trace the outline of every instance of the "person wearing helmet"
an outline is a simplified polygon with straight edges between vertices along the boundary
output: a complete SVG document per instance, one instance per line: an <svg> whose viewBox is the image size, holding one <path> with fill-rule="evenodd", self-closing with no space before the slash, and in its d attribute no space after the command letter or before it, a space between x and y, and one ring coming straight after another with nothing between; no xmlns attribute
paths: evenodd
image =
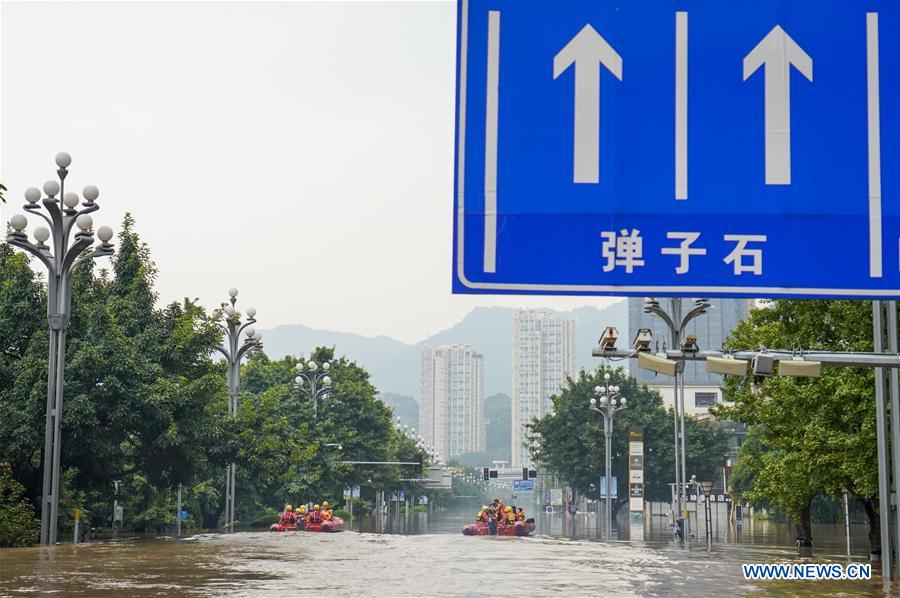
<svg viewBox="0 0 900 598"><path fill-rule="evenodd" d="M521 521L525 521L526 519L524 508L520 507L519 507L517 515L517 520Z"/></svg>
<svg viewBox="0 0 900 598"><path fill-rule="evenodd" d="M506 524L515 524L515 515L511 506L506 506L503 511L503 515L502 522Z"/></svg>
<svg viewBox="0 0 900 598"><path fill-rule="evenodd" d="M290 525L296 523L296 516L293 511L292 506L293 505L287 504L281 516L280 523L284 526Z"/></svg>
<svg viewBox="0 0 900 598"><path fill-rule="evenodd" d="M489 517L488 506L483 506L479 512L476 517L476 523L480 523L487 524L489 521Z"/></svg>
<svg viewBox="0 0 900 598"><path fill-rule="evenodd" d="M331 509L328 501L323 501L322 506L322 512L323 520L330 520L333 515L333 510Z"/></svg>
<svg viewBox="0 0 900 598"><path fill-rule="evenodd" d="M298 527L305 525L307 518L307 509L305 505L300 505L295 511L297 523Z"/></svg>
<svg viewBox="0 0 900 598"><path fill-rule="evenodd" d="M321 509L320 505L316 504L315 503L312 513L309 514L308 519L308 523L320 524L322 521L322 516Z"/></svg>

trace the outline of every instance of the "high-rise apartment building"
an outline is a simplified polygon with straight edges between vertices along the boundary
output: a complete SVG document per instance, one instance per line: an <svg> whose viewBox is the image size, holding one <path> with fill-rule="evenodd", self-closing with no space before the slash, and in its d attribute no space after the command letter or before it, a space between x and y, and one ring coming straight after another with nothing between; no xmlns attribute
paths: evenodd
<svg viewBox="0 0 900 598"><path fill-rule="evenodd" d="M472 350L471 346L454 344L422 348L420 364L420 407L419 432L426 442L447 457L484 450L485 432L483 411L484 391L484 370L483 357Z"/></svg>
<svg viewBox="0 0 900 598"><path fill-rule="evenodd" d="M574 377L576 372L575 339L575 321L558 316L550 312L538 310L518 310L514 313L512 336L512 438L511 454L512 466L517 467L532 464L527 448L524 445L528 435L525 426L535 418L539 418L552 409L551 396L558 393L565 384L567 377Z"/></svg>
<svg viewBox="0 0 900 598"><path fill-rule="evenodd" d="M686 333L696 335L701 350L719 350L735 326L748 315L755 300L741 299L714 299L710 300L711 307L707 313L696 318L689 324ZM722 381L722 375L708 373L703 361L687 361L684 368L685 402L685 413L702 414L721 400L720 386ZM639 328L649 328L652 332L652 352L665 347L670 349L668 328L658 317L643 312L644 299L639 297L628 298L628 338L619 340L619 348L629 347ZM629 365L630 372L641 383L659 389L666 404L671 407L674 394L672 388L673 378L639 368L633 360ZM682 299L684 313L693 306L693 299ZM660 299L662 306L668 311L668 299Z"/></svg>

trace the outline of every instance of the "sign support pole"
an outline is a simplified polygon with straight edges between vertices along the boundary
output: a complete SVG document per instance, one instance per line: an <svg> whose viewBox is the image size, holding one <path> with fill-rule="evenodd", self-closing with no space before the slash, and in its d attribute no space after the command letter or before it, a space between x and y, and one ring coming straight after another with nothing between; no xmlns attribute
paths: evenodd
<svg viewBox="0 0 900 598"><path fill-rule="evenodd" d="M890 530L890 473L888 459L885 394L884 369L878 366L875 370L875 384L877 439L879 502L879 515L881 546L881 557L883 577L885 581L891 581L893 577ZM874 350L878 353L883 352L883 318L881 301L873 301L873 330Z"/></svg>
<svg viewBox="0 0 900 598"><path fill-rule="evenodd" d="M893 480L896 485L900 480L900 373L896 368L892 368L889 373L890 387L890 415ZM888 315L887 319L888 331L888 350L892 353L898 353L898 322L897 303L894 299L887 302ZM894 545L900 547L900 527L895 527L895 541ZM897 526L900 526L900 509L894 514ZM900 557L895 564L898 568L895 578L900 578ZM890 512L889 508L886 512Z"/></svg>

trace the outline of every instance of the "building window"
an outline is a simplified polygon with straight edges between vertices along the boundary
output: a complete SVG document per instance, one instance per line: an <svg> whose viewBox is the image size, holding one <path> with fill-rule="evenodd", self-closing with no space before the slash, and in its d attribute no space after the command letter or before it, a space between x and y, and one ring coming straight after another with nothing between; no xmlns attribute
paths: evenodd
<svg viewBox="0 0 900 598"><path fill-rule="evenodd" d="M713 392L699 392L695 394L695 407L706 407L715 406L717 403L717 393Z"/></svg>

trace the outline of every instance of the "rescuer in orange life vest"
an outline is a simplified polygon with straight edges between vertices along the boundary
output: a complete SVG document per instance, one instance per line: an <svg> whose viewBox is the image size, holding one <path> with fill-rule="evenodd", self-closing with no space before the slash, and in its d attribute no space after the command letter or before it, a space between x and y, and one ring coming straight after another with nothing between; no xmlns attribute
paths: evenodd
<svg viewBox="0 0 900 598"><path fill-rule="evenodd" d="M506 524L514 524L516 521L516 515L513 511L513 507L509 506L504 507L502 522Z"/></svg>
<svg viewBox="0 0 900 598"><path fill-rule="evenodd" d="M323 501L322 506L322 517L324 521L330 520L333 515L333 510L329 506L328 501Z"/></svg>
<svg viewBox="0 0 900 598"><path fill-rule="evenodd" d="M305 523L307 515L307 510L305 505L300 505L295 512L296 514L298 524L301 523Z"/></svg>
<svg viewBox="0 0 900 598"><path fill-rule="evenodd" d="M280 521L281 525L288 525L296 523L296 516L292 509L292 505L288 504L282 514Z"/></svg>
<svg viewBox="0 0 900 598"><path fill-rule="evenodd" d="M309 515L307 519L308 523L318 524L322 522L322 516L321 509L320 505L317 504L313 506L313 510Z"/></svg>
<svg viewBox="0 0 900 598"><path fill-rule="evenodd" d="M476 517L476 523L481 522L487 524L489 521L489 514L488 510L489 510L488 506L483 506L479 512Z"/></svg>

